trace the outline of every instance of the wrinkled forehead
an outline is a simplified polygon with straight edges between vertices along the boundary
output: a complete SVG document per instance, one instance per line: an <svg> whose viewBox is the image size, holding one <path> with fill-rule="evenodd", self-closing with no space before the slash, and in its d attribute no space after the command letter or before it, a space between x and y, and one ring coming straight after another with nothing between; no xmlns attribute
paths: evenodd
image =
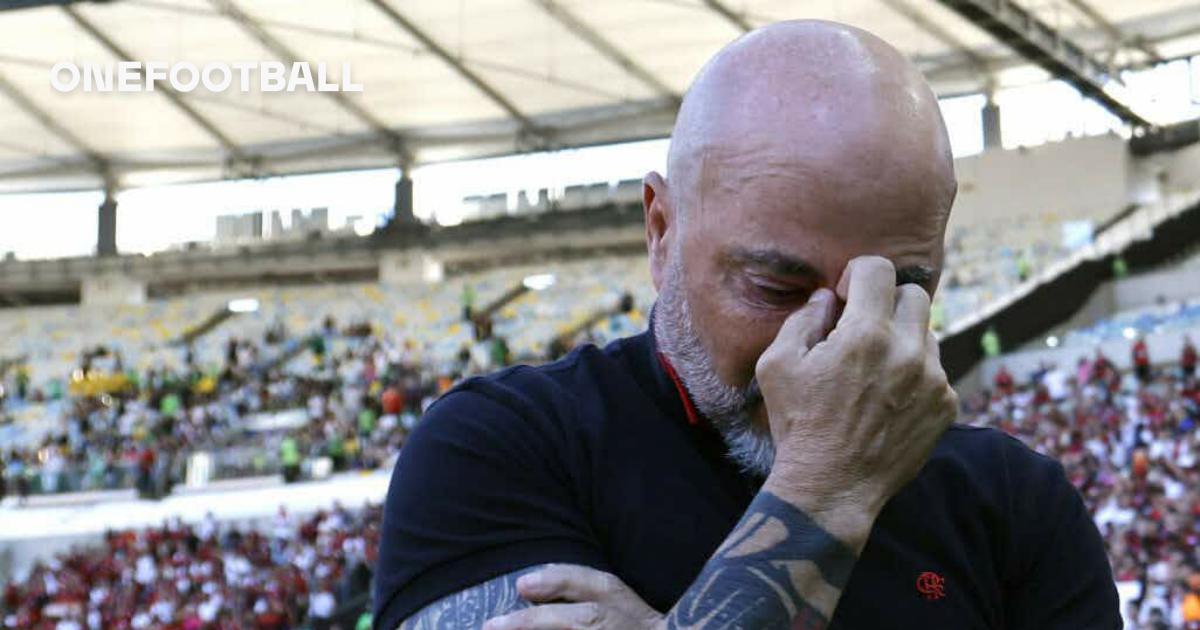
<svg viewBox="0 0 1200 630"><path fill-rule="evenodd" d="M917 161L893 153L830 151L766 143L704 150L696 165L696 177L685 183L693 188L687 213L696 213L700 220L743 230L775 232L819 233L851 242L882 237L940 241L954 196L954 179L933 160Z"/></svg>

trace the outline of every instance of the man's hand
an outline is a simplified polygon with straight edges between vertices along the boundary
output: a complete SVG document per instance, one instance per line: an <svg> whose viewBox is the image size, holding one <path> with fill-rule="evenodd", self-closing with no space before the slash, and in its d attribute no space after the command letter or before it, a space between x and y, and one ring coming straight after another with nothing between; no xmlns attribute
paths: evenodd
<svg viewBox="0 0 1200 630"><path fill-rule="evenodd" d="M775 464L764 488L806 512L823 527L857 551L864 545L873 521L888 499L920 471L939 437L957 415L957 399L942 368L937 343L929 329L930 296L919 286L908 284L897 287L893 263L877 256L852 259L837 287L837 296L845 302L844 312L834 326L835 294L825 290L818 291L804 308L792 314L756 365L756 376L764 398L776 451Z"/></svg>
<svg viewBox="0 0 1200 630"><path fill-rule="evenodd" d="M650 630L662 627L663 616L648 605L616 576L590 568L573 565L550 565L518 578L517 589L521 597L536 605L488 620L483 630Z"/></svg>

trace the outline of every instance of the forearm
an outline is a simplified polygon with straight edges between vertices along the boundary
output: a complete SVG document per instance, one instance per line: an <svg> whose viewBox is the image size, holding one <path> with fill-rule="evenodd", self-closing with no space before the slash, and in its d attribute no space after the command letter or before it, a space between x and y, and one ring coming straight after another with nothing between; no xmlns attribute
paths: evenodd
<svg viewBox="0 0 1200 630"><path fill-rule="evenodd" d="M840 519L835 526L824 514L820 523L803 510L772 492L769 483L754 500L737 526L705 566L698 578L667 615L664 624L668 630L729 628L778 629L819 629L825 627L832 615L869 530L869 519ZM829 529L837 530L844 540L834 536Z"/></svg>
<svg viewBox="0 0 1200 630"><path fill-rule="evenodd" d="M450 630L481 627L488 619L530 606L529 602L521 598L517 588L517 581L520 576L542 569L540 565L506 574L443 598L429 605L403 622L396 630Z"/></svg>

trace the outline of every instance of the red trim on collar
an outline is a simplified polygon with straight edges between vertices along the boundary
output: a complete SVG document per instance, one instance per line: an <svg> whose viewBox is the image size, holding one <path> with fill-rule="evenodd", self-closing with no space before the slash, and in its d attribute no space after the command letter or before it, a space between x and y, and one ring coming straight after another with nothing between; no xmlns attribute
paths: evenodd
<svg viewBox="0 0 1200 630"><path fill-rule="evenodd" d="M660 363L674 384L682 402L687 418L688 424L694 426L698 426L700 416L689 396L681 380L677 374L673 366L662 352L656 353Z"/></svg>

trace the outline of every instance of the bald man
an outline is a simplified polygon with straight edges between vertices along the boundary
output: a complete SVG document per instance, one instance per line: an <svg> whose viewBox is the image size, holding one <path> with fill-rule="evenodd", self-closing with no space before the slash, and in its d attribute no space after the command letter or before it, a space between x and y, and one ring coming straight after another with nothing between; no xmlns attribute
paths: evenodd
<svg viewBox="0 0 1200 630"><path fill-rule="evenodd" d="M644 180L645 223L652 276L659 293L648 332L598 349L588 346L549 366L514 368L463 383L432 406L400 454L387 501L375 596L378 628L580 629L771 628L1107 630L1120 627L1114 584L1098 533L1061 467L998 432L952 425L958 407L929 332L929 303L942 268L944 232L956 189L948 140L935 97L912 66L889 45L858 28L801 20L758 29L725 48L698 74L681 108L671 140L668 179L652 172Z"/></svg>

